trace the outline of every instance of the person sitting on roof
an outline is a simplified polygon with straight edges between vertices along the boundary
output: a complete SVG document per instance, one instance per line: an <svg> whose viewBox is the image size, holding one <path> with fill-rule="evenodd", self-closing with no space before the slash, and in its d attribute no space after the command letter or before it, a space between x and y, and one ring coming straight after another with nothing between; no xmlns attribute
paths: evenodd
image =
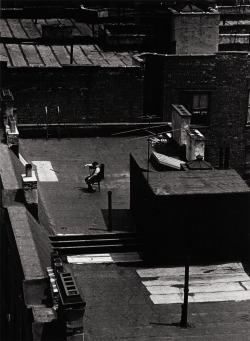
<svg viewBox="0 0 250 341"><path fill-rule="evenodd" d="M100 171L100 167L97 161L95 161L91 164L86 164L84 167L84 168L88 166L90 171L90 175L85 178L85 182L86 182L88 186L88 190L91 192L95 192L94 187L93 189L92 184L98 181L98 179Z"/></svg>

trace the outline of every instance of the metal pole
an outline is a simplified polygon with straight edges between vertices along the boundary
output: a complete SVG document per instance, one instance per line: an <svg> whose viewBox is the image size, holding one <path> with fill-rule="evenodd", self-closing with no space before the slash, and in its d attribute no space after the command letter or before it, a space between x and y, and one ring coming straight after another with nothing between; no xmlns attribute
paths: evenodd
<svg viewBox="0 0 250 341"><path fill-rule="evenodd" d="M188 302L189 284L189 267L190 257L188 256L186 257L185 270L185 276L184 295L184 302L182 306L181 322L180 323L181 326L186 328L189 326L187 321L188 311Z"/></svg>
<svg viewBox="0 0 250 341"><path fill-rule="evenodd" d="M225 151L224 167L225 169L229 169L229 167L230 161L229 163L230 157L230 146L226 146Z"/></svg>
<svg viewBox="0 0 250 341"><path fill-rule="evenodd" d="M223 147L220 147L219 154L219 168L222 169L223 167L223 162L224 154Z"/></svg>
<svg viewBox="0 0 250 341"><path fill-rule="evenodd" d="M108 191L108 230L111 231L112 231L112 191Z"/></svg>
<svg viewBox="0 0 250 341"><path fill-rule="evenodd" d="M48 141L48 115L46 114L48 114L47 110L47 106L45 106L45 114L46 128L46 138Z"/></svg>
<svg viewBox="0 0 250 341"><path fill-rule="evenodd" d="M148 144L147 159L147 183L149 179L149 161L150 147L149 145L150 143L148 139ZM149 127L148 128L150 132L150 118L149 120Z"/></svg>
<svg viewBox="0 0 250 341"><path fill-rule="evenodd" d="M58 130L58 138L60 141L60 119L59 114L60 116L60 109L58 105L57 107L57 116Z"/></svg>

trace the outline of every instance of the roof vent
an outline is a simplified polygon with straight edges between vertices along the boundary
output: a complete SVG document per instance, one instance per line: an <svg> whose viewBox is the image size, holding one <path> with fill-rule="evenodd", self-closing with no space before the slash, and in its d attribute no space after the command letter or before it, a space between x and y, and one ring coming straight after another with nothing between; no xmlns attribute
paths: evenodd
<svg viewBox="0 0 250 341"><path fill-rule="evenodd" d="M192 160L188 162L186 162L185 167L186 165L185 170L212 170L214 169L210 163L202 159L204 158L199 154L200 155L197 155L195 160Z"/></svg>

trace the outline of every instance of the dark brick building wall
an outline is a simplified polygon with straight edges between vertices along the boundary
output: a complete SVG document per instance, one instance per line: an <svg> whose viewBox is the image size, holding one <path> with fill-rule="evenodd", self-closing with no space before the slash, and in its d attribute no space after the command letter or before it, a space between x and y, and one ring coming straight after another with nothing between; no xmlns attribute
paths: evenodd
<svg viewBox="0 0 250 341"><path fill-rule="evenodd" d="M248 236L249 216L249 202L250 198L249 193L243 193L231 194L227 193L211 194L206 193L194 194L158 195L152 190L151 185L158 174L154 173L149 173L149 184L146 180L146 171L140 168L133 154L130 160L130 172L131 176L130 185L130 205L132 215L138 229L144 236L148 245L149 258L160 257L164 262L168 261L173 264L173 262L182 262L187 254L191 256L193 262L200 261L243 259L248 256L249 244ZM168 178L161 183L164 185Z"/></svg>
<svg viewBox="0 0 250 341"><path fill-rule="evenodd" d="M2 78L1 88L9 88L13 93L15 100L14 108L17 108L18 124L30 124L45 123L45 106L48 106L48 123L66 122L67 123L85 123L134 122L138 121L138 116L142 116L142 94L143 96L142 85L143 81L142 72L138 67L115 67L81 66L64 66L61 68L38 68L34 67L12 68L8 68L1 74ZM60 113L58 117L57 106L60 106Z"/></svg>
<svg viewBox="0 0 250 341"><path fill-rule="evenodd" d="M171 104L177 103L181 104L181 92L186 91L204 91L210 94L208 120L206 125L198 125L197 127L206 138L206 145L208 149L209 160L214 166L218 166L219 162L219 147L230 146L231 152L231 166L237 169L240 173L244 172L245 154L245 148L247 137L246 125L247 121L248 101L248 86L247 78L249 74L248 54L245 52L221 52L209 55L147 55L145 69L145 93L144 112L149 112L154 110L155 103L163 96L163 102L161 107L157 102L158 114L163 116L164 120L171 121ZM156 84L162 84L162 74L164 71L164 85L161 89L161 95L159 95L159 86ZM147 95L151 93L150 97Z"/></svg>

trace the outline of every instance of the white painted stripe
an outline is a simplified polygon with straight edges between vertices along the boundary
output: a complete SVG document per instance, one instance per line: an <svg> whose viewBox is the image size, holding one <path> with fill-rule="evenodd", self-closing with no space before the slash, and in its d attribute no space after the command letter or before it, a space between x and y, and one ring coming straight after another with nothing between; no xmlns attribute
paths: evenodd
<svg viewBox="0 0 250 341"><path fill-rule="evenodd" d="M241 263L228 263L226 264L203 266L195 266L190 267L189 287L189 302L207 302L230 301L250 300L250 278L244 271ZM179 267L175 268L165 268L145 269L137 270L137 272L142 279L142 282L149 291L151 300L156 304L162 304L183 303L184 279L184 269Z"/></svg>
<svg viewBox="0 0 250 341"><path fill-rule="evenodd" d="M110 253L102 254L84 254L80 255L68 256L67 259L69 263L83 264L90 263L109 263L114 262L112 263L125 262L130 262L128 263L135 262L140 262L141 258L139 254L134 252L129 252L127 253L116 253L108 254Z"/></svg>
<svg viewBox="0 0 250 341"><path fill-rule="evenodd" d="M37 168L37 173L38 177L41 182L54 182L58 181L57 175L56 174L52 167L52 165L50 161L32 161L32 162Z"/></svg>
<svg viewBox="0 0 250 341"><path fill-rule="evenodd" d="M24 166L26 166L26 164L28 164L25 159L24 159L20 153L19 154L19 159Z"/></svg>
<svg viewBox="0 0 250 341"><path fill-rule="evenodd" d="M68 263L77 264L82 264L99 263L109 263L113 262L112 258L111 258L110 254L89 254L87 255L83 255L67 256L67 259Z"/></svg>

